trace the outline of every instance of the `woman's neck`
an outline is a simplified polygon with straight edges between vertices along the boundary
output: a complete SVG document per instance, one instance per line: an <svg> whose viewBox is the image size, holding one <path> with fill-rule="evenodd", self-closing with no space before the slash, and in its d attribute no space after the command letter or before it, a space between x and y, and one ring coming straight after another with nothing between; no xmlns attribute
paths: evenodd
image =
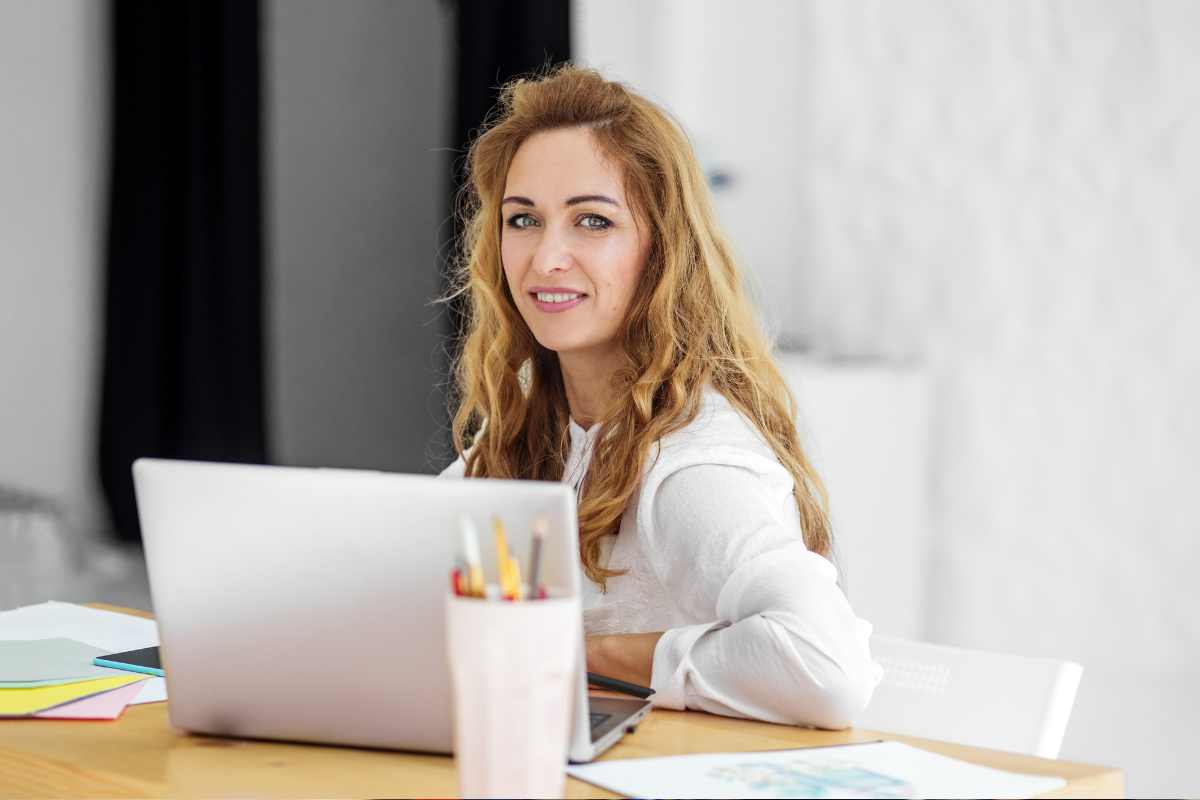
<svg viewBox="0 0 1200 800"><path fill-rule="evenodd" d="M560 368L571 418L586 430L603 417L613 399L612 379L623 360L620 349L610 349L603 352L566 352L558 354Z"/></svg>

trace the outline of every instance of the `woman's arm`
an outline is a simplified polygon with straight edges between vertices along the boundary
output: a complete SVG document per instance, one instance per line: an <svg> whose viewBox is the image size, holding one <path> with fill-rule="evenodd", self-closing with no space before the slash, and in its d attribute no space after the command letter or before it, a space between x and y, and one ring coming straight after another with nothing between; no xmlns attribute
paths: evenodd
<svg viewBox="0 0 1200 800"><path fill-rule="evenodd" d="M672 602L689 618L712 621L670 629L655 641L650 677L656 705L673 708L695 708L715 713L828 728L846 728L864 708L883 671L870 659L868 640L872 626L856 617L836 582L836 570L829 561L805 549L797 516L790 516L789 500L747 468L705 463L680 469L661 482L651 499L649 525L639 525L639 534L647 537L645 548ZM601 647L626 651L616 662L644 656L645 640L625 648L612 641Z"/></svg>
<svg viewBox="0 0 1200 800"><path fill-rule="evenodd" d="M650 686L655 649L664 632L623 634L587 636L586 641L587 671L642 686Z"/></svg>

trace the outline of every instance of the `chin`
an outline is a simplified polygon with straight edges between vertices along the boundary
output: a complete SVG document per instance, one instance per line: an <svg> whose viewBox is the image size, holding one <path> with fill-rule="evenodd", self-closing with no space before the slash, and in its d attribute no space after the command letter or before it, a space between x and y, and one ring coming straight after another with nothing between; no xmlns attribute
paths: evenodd
<svg viewBox="0 0 1200 800"><path fill-rule="evenodd" d="M570 334L549 335L545 332L534 331L535 337L541 346L557 354L561 354L576 351L586 350L595 347L596 343L592 341L587 337L580 337L577 332Z"/></svg>
<svg viewBox="0 0 1200 800"><path fill-rule="evenodd" d="M539 344L546 349L554 352L558 354L568 353L576 350L585 349L586 345L561 337L537 337Z"/></svg>

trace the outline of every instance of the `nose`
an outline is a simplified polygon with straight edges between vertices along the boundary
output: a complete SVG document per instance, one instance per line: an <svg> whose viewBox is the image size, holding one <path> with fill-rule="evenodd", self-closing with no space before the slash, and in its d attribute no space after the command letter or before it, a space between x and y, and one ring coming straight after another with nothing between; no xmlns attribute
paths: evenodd
<svg viewBox="0 0 1200 800"><path fill-rule="evenodd" d="M548 227L540 238L538 246L533 255L532 269L536 274L547 276L568 271L575 265L574 257L566 237L552 227Z"/></svg>

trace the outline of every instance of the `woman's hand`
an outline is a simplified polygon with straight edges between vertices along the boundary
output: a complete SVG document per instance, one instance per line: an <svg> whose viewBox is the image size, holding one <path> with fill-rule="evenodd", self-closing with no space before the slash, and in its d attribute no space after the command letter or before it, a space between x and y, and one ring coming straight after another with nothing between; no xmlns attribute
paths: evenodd
<svg viewBox="0 0 1200 800"><path fill-rule="evenodd" d="M652 680L653 662L656 645L664 632L586 636L587 671L650 688Z"/></svg>

